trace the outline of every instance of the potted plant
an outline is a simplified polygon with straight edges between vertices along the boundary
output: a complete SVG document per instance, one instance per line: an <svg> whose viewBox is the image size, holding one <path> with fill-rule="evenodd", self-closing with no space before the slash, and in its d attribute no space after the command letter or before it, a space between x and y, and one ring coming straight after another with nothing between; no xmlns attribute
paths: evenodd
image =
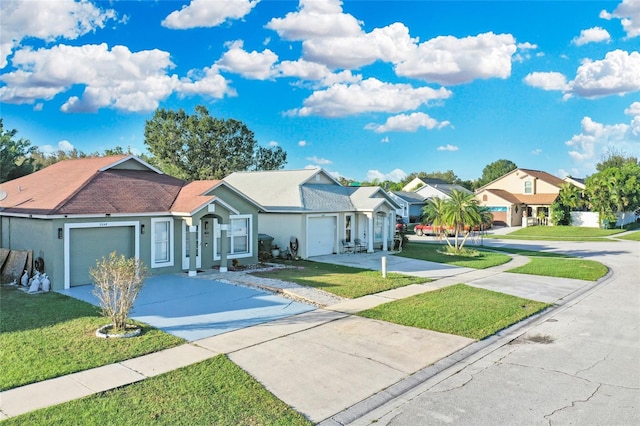
<svg viewBox="0 0 640 426"><path fill-rule="evenodd" d="M147 270L145 266L138 258L127 258L123 255L118 256L115 251L98 261L95 267L90 268L90 275L94 282L94 295L98 298L103 315L110 319L110 324L100 327L95 334L99 337L132 337L140 334L142 330L139 326L128 321L129 313L143 285Z"/></svg>

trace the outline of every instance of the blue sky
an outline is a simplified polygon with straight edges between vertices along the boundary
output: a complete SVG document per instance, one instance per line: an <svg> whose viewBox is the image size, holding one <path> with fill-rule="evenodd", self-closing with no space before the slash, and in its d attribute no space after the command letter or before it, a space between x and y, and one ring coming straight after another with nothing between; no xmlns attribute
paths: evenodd
<svg viewBox="0 0 640 426"><path fill-rule="evenodd" d="M561 176L583 177L595 171L595 165L608 150L640 157L640 0L606 1L318 1L225 0L147 1L0 1L0 107L5 129L15 129L43 151L76 148L89 153L119 146L144 153L144 124L158 107L193 112L195 105L205 104L214 117L240 119L252 130L261 146L280 145L288 154L288 170L318 165L337 175L356 180L386 179L398 181L411 172L452 170L462 179L477 179L486 165L504 157L521 167L539 169Z"/></svg>

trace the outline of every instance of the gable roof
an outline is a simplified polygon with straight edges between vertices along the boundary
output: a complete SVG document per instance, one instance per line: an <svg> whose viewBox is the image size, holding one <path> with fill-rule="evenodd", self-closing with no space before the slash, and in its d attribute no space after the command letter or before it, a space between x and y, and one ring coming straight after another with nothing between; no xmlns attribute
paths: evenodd
<svg viewBox="0 0 640 426"><path fill-rule="evenodd" d="M262 206L271 210L299 210L304 208L301 191L303 185L308 183L313 185L324 184L341 187L340 183L335 180L331 175L322 169L301 169L295 170L256 171L252 172L236 172L224 178L223 180Z"/></svg>
<svg viewBox="0 0 640 426"><path fill-rule="evenodd" d="M343 186L328 173L322 169L303 169L297 170L259 171L253 172L237 172L225 177L224 181L228 183L262 206L266 211L291 212L331 212L365 210L372 210L381 204L386 202L397 208L398 206L380 187L351 187Z"/></svg>
<svg viewBox="0 0 640 426"><path fill-rule="evenodd" d="M478 196L484 191L488 192L503 199L504 200L512 204L528 204L551 205L558 196L558 194L552 193L526 194L513 194L505 190L497 189L485 189L480 191L476 194Z"/></svg>
<svg viewBox="0 0 640 426"><path fill-rule="evenodd" d="M543 171L536 170L530 169L517 168L484 185L476 190L477 193L482 190L486 187L512 174L520 172L533 177L537 179L541 180L551 185L555 186L559 188L566 181L562 179Z"/></svg>
<svg viewBox="0 0 640 426"><path fill-rule="evenodd" d="M411 204L419 204L424 203L426 199L421 195L415 192L399 191L392 191L392 194L401 199Z"/></svg>
<svg viewBox="0 0 640 426"><path fill-rule="evenodd" d="M0 201L0 212L12 214L53 215L137 214L146 213L167 213L192 214L209 203L216 201L233 210L222 200L210 194L212 190L223 184L221 180L210 180L187 182L167 175L136 157L128 155L87 158L61 161L35 173L1 184L0 189L7 192L7 197ZM238 191L226 184L233 192Z"/></svg>

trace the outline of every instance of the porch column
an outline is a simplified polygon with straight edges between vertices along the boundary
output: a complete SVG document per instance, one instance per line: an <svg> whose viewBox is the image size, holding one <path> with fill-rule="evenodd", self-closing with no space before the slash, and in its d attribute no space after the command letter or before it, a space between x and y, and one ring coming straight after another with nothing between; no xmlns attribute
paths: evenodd
<svg viewBox="0 0 640 426"><path fill-rule="evenodd" d="M382 250L384 251L388 251L388 243L389 223L389 218L390 217L386 216L383 219L383 228L382 226L383 234L383 243Z"/></svg>
<svg viewBox="0 0 640 426"><path fill-rule="evenodd" d="M198 227L192 224L192 221L189 225L189 230L190 236L189 243L189 269L188 276L193 277L197 275L197 236Z"/></svg>
<svg viewBox="0 0 640 426"><path fill-rule="evenodd" d="M220 269L219 267L220 272L227 272L228 270L227 254L228 252L227 231L229 230L229 224L225 224L219 223L220 231Z"/></svg>
<svg viewBox="0 0 640 426"><path fill-rule="evenodd" d="M367 253L373 253L374 251L373 247L374 231L373 232L374 226L374 218L373 214L367 214L368 222L367 226L368 230L367 231L369 236L367 239L368 248L367 249Z"/></svg>

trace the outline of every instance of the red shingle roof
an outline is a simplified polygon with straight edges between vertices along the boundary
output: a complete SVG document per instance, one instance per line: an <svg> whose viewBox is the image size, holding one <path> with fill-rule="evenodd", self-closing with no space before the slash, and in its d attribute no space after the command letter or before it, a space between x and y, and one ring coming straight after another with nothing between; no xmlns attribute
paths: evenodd
<svg viewBox="0 0 640 426"><path fill-rule="evenodd" d="M7 193L7 197L0 201L0 211L6 213L44 215L122 214L153 213L176 211L189 213L213 200L214 196L203 196L221 181L197 181L191 183L160 173L134 157L125 155L117 156L87 158L62 161L32 174L1 184L0 189ZM118 166L131 161L134 167Z"/></svg>

